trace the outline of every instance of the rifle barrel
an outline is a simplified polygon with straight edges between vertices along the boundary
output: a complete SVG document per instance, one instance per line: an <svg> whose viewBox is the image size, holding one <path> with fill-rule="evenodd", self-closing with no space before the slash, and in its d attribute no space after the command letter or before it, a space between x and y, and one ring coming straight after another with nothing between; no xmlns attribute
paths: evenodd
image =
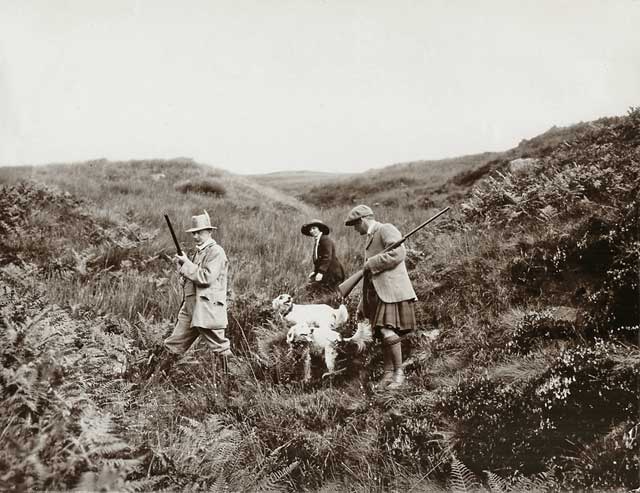
<svg viewBox="0 0 640 493"><path fill-rule="evenodd" d="M177 238L169 218L167 214L164 214L164 216L171 234L178 255L182 255L182 252Z"/></svg>
<svg viewBox="0 0 640 493"><path fill-rule="evenodd" d="M450 208L448 205L446 208L440 211L435 215L430 218L418 226L408 233L400 240L393 244L388 247L385 251L388 251L396 248L403 244L408 238L421 229L449 210Z"/></svg>

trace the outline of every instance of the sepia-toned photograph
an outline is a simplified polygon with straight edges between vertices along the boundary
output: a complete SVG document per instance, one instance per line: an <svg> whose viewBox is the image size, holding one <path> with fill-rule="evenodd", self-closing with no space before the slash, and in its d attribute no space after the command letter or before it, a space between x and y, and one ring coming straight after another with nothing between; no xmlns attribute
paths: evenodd
<svg viewBox="0 0 640 493"><path fill-rule="evenodd" d="M10 492L210 492L403 493L640 492L640 0L394 0L0 0L0 490Z"/></svg>

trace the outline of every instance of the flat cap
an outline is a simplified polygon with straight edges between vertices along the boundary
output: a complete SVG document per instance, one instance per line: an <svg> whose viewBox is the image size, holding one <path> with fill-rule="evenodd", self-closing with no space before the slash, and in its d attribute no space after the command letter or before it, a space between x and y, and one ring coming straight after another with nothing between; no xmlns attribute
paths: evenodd
<svg viewBox="0 0 640 493"><path fill-rule="evenodd" d="M372 209L366 205L360 204L353 208L348 214L345 221L345 226L351 226L358 220L365 217L369 217L374 215Z"/></svg>

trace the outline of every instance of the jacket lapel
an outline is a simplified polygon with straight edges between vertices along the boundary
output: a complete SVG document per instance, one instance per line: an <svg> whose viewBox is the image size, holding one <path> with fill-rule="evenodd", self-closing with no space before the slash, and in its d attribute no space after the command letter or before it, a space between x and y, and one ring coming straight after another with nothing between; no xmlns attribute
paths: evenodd
<svg viewBox="0 0 640 493"><path fill-rule="evenodd" d="M372 233L367 235L366 245L365 246L365 250L367 250L372 242L375 235L375 234L379 228L379 223L376 223L374 226Z"/></svg>

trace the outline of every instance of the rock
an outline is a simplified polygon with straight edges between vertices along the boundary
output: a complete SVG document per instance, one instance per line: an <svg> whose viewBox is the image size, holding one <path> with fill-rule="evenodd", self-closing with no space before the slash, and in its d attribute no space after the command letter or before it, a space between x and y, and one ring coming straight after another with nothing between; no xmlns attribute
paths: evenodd
<svg viewBox="0 0 640 493"><path fill-rule="evenodd" d="M517 174L525 174L531 171L534 166L538 164L539 160L534 158L519 158L513 160L509 162L509 169L512 173Z"/></svg>

